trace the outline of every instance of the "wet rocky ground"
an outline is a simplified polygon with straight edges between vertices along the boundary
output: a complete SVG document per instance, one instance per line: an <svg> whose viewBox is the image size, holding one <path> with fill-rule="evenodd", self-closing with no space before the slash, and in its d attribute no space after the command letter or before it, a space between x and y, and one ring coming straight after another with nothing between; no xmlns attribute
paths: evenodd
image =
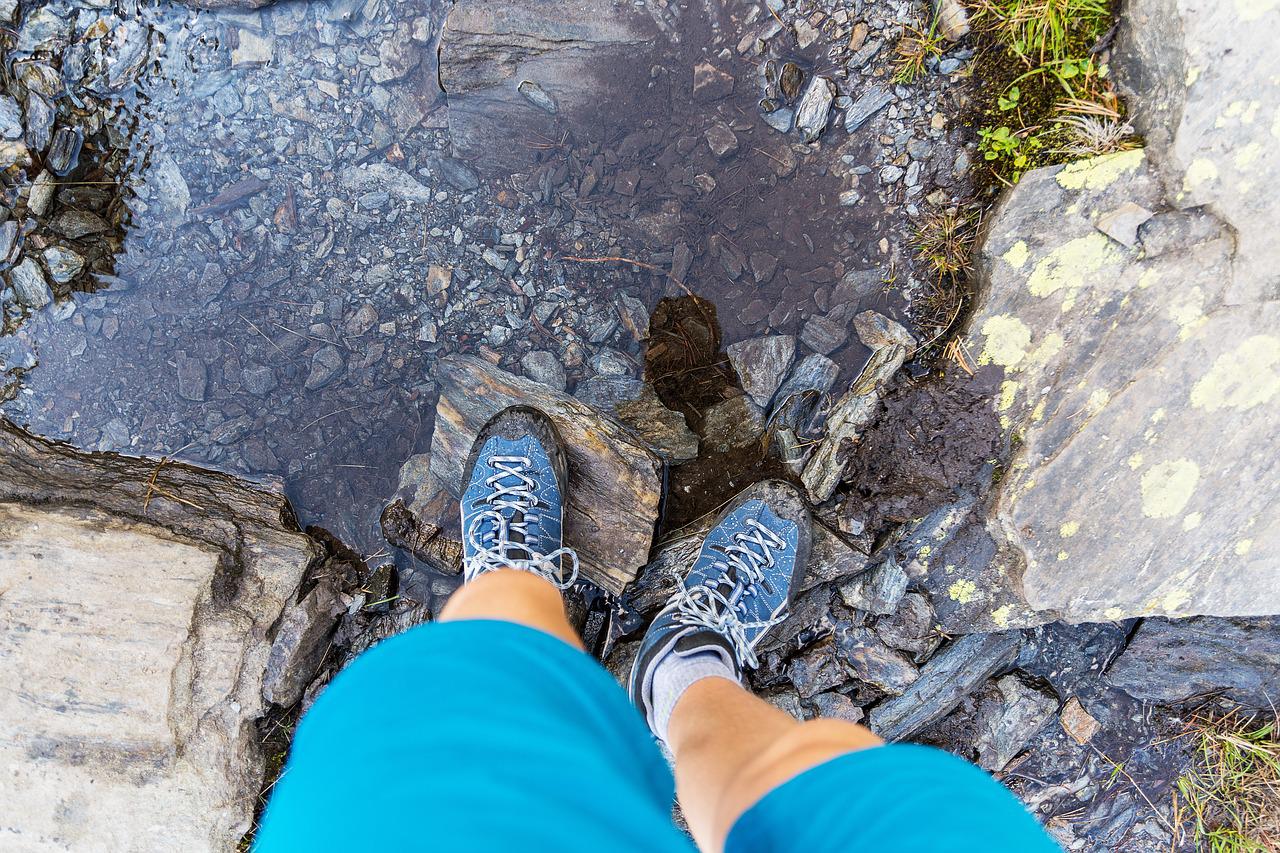
<svg viewBox="0 0 1280 853"><path fill-rule="evenodd" d="M1246 684L1276 632L1270 623L1211 622L1201 633L1240 631L1240 642L1218 651L1210 679L1177 670L1143 637L1159 620L1011 628L998 618L964 630L974 581L928 570L927 536L976 560L995 544L953 521L993 498L1013 442L992 405L1004 386L993 368L938 361L939 321L960 313L912 250L912 232L928 214L968 205L985 179L968 117L974 49L963 39L930 58L914 80L898 80L897 45L907 28L929 26L924 2L646 3L627 10L648 34L632 61L608 64L592 109L574 112L549 79L519 81L529 120L509 124L510 104L484 99L490 36L479 13L442 41L450 3L377 0L279 3L260 10L197 11L176 4L9 1L0 110L6 214L0 228L6 266L0 357L0 413L34 432L87 449L184 460L283 485L300 520L342 567L296 602L297 641L326 659L303 704L352 653L430 616L458 581L445 504L429 487L444 361L461 355L573 397L628 428L666 463L667 493L651 563L619 598L583 586L573 603L593 650L620 673L704 515L759 475L792 477L809 491L827 544L791 617L767 650L753 686L792 714L861 720L889 736L938 744L975 760L1005 780L1072 850L1156 850L1187 843L1174 829L1170 793L1194 750L1184 724L1221 689ZM271 719L297 714L297 684ZM529 38L554 40L554 21ZM1256 692L1231 698L1263 709Z"/></svg>

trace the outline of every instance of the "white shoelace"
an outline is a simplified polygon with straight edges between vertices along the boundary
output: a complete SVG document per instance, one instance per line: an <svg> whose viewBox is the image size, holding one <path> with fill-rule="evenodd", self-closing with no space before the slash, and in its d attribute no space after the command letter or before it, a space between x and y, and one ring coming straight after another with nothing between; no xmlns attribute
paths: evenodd
<svg viewBox="0 0 1280 853"><path fill-rule="evenodd" d="M744 524L753 531L733 534L733 543L724 549L725 558L711 564L720 574L716 580L684 591L677 600L677 611L673 618L682 624L709 629L727 638L744 668L755 668L759 662L745 632L749 629L767 629L781 622L786 616L785 609L772 618L761 620L748 620L746 609L747 599L757 594L757 584L767 584L762 570L775 564L774 549L786 547L785 541L754 519L748 519ZM728 583L728 573L731 568L737 571L728 595L720 588Z"/></svg>
<svg viewBox="0 0 1280 853"><path fill-rule="evenodd" d="M539 575L562 589L567 589L576 581L579 571L578 556L572 548L562 547L548 554L537 553L529 543L529 527L540 520L537 500L533 493L537 483L525 472L532 464L528 457L494 456L487 461L496 472L485 480L485 486L493 491L485 500L492 507L473 516L464 535L475 554L463 561L464 579L470 581L486 571L507 568L526 571ZM569 557L571 570L566 578L562 578L561 557ZM508 485L501 481L512 477L518 482ZM511 542L512 533L520 536L521 542ZM493 525L488 531L481 531L487 521ZM515 557L512 550L522 552L527 556ZM511 511L516 517L510 520L504 511Z"/></svg>

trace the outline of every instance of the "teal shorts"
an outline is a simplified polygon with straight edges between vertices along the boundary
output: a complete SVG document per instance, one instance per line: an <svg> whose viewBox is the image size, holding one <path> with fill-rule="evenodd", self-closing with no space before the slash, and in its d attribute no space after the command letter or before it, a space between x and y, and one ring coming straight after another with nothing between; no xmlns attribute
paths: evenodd
<svg viewBox="0 0 1280 853"><path fill-rule="evenodd" d="M299 725L287 767L275 787L256 838L257 851L546 851L690 853L693 843L672 823L673 776L643 721L615 680L589 656L542 632L505 622L470 621L422 626L388 640L361 656L334 679ZM771 792L738 819L726 842L726 853L873 851L1052 851L1057 849L1013 796L981 770L941 751L915 746L886 746L846 754L809 770Z"/></svg>

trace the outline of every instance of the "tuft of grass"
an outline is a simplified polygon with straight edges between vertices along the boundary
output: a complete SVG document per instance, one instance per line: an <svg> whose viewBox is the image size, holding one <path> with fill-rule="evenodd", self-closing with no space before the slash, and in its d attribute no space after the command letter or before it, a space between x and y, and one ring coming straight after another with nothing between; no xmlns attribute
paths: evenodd
<svg viewBox="0 0 1280 853"><path fill-rule="evenodd" d="M976 219L971 213L950 208L945 210L928 212L915 227L912 243L918 257L927 262L936 275L953 277L969 271L977 228Z"/></svg>
<svg viewBox="0 0 1280 853"><path fill-rule="evenodd" d="M992 28L998 32L1009 46L1029 67L1071 60L1076 53L1081 41L1092 42L1104 32L1109 24L1110 12L1108 0L979 0L975 17L990 19Z"/></svg>
<svg viewBox="0 0 1280 853"><path fill-rule="evenodd" d="M1070 135L1069 142L1054 151L1073 158L1083 158L1115 153L1137 147L1133 126L1119 118L1076 114L1057 119L1058 123L1066 128Z"/></svg>
<svg viewBox="0 0 1280 853"><path fill-rule="evenodd" d="M904 26L902 35L895 48L897 55L894 61L898 67L893 79L900 84L910 84L925 72L930 57L939 58L943 53L947 44L944 37L936 32L936 22L927 31L911 26Z"/></svg>
<svg viewBox="0 0 1280 853"><path fill-rule="evenodd" d="M1219 717L1196 716L1189 724L1189 733L1199 742L1196 767L1178 780L1174 801L1175 824L1197 849L1220 853L1263 853L1280 849L1280 738L1277 734L1277 717L1269 720L1233 712Z"/></svg>

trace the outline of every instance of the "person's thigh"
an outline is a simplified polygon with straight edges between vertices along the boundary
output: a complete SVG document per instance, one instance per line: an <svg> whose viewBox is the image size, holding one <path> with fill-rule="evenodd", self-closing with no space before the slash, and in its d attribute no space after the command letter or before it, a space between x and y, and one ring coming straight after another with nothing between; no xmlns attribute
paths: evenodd
<svg viewBox="0 0 1280 853"><path fill-rule="evenodd" d="M254 846L263 853L287 850L586 851L689 851L689 843L670 821L673 779L638 713L609 674L587 655L540 631L502 621L462 621L421 627L386 641L357 659L324 691L298 728L288 764L271 798Z"/></svg>
<svg viewBox="0 0 1280 853"><path fill-rule="evenodd" d="M1011 793L982 770L948 753L922 746L894 745L868 748L834 758L791 779L764 796L735 822L725 843L725 853L845 853L856 850L908 853L1049 853L1060 849Z"/></svg>

